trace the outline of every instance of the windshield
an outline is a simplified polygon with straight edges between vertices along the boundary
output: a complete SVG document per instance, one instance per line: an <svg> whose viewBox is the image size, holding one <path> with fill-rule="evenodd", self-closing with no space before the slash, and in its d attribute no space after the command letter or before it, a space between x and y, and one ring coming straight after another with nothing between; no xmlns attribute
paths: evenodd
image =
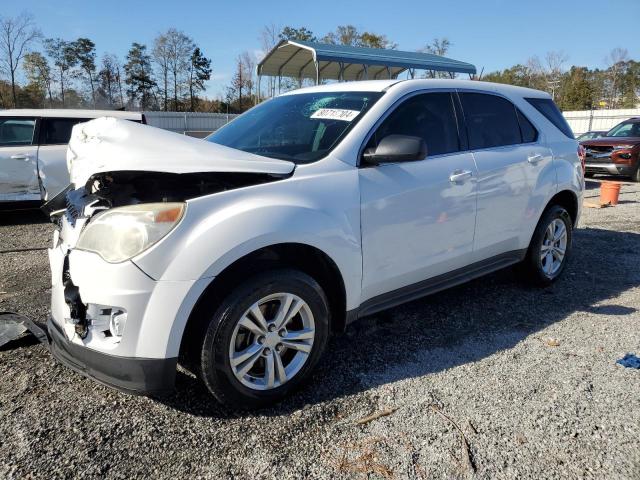
<svg viewBox="0 0 640 480"><path fill-rule="evenodd" d="M219 130L207 137L208 141L263 156L292 161L298 164L313 162L327 155L353 126L359 121L367 110L382 96L382 92L323 92L286 95L272 99L253 108Z"/></svg>
<svg viewBox="0 0 640 480"><path fill-rule="evenodd" d="M608 137L640 137L640 122L625 122L627 123L622 123L612 128L606 135Z"/></svg>

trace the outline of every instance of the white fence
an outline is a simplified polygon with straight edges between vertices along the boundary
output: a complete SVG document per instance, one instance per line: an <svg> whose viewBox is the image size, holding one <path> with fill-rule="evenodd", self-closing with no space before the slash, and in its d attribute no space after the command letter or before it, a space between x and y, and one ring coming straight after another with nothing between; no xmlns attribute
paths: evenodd
<svg viewBox="0 0 640 480"><path fill-rule="evenodd" d="M149 125L179 133L200 137L203 137L216 130L230 121L238 115L232 114L194 112L171 112L145 111L144 114Z"/></svg>
<svg viewBox="0 0 640 480"><path fill-rule="evenodd" d="M562 113L576 136L589 131L595 130L606 131L622 121L635 116L640 116L640 108L635 109L599 110L573 111L567 111Z"/></svg>

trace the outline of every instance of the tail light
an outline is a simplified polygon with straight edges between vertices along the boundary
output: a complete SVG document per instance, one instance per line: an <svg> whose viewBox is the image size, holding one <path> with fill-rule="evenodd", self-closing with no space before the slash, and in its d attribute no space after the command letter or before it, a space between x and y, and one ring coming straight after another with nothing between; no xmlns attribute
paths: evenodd
<svg viewBox="0 0 640 480"><path fill-rule="evenodd" d="M577 149L578 157L580 158L583 174L585 173L585 169L586 151L585 147L580 144L579 144Z"/></svg>

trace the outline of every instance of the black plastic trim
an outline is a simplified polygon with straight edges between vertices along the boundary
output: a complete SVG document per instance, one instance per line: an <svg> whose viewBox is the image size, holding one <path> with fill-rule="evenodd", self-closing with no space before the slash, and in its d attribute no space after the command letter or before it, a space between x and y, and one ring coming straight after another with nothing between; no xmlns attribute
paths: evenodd
<svg viewBox="0 0 640 480"><path fill-rule="evenodd" d="M73 370L102 384L130 394L145 395L164 393L173 390L174 386L178 358L157 359L126 357L120 357L99 352L74 344L68 340L58 326L49 318L47 325L48 334L50 338L50 350L53 356L60 362Z"/></svg>
<svg viewBox="0 0 640 480"><path fill-rule="evenodd" d="M347 311L347 324L358 319L399 305L449 288L466 282L520 262L525 258L527 249L507 252L441 275L376 296L366 301L356 310Z"/></svg>

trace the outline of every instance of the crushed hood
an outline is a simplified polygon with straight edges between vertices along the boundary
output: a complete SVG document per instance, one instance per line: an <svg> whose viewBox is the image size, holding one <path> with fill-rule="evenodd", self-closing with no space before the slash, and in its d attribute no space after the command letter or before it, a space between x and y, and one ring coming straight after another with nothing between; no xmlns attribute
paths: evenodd
<svg viewBox="0 0 640 480"><path fill-rule="evenodd" d="M82 187L93 174L108 172L125 171L173 173L177 174L214 172L231 173L254 173L280 175L290 174L296 165L292 162L259 156L213 143L149 126L111 117L102 117L74 126L67 153L67 161L71 182L77 187Z"/></svg>

